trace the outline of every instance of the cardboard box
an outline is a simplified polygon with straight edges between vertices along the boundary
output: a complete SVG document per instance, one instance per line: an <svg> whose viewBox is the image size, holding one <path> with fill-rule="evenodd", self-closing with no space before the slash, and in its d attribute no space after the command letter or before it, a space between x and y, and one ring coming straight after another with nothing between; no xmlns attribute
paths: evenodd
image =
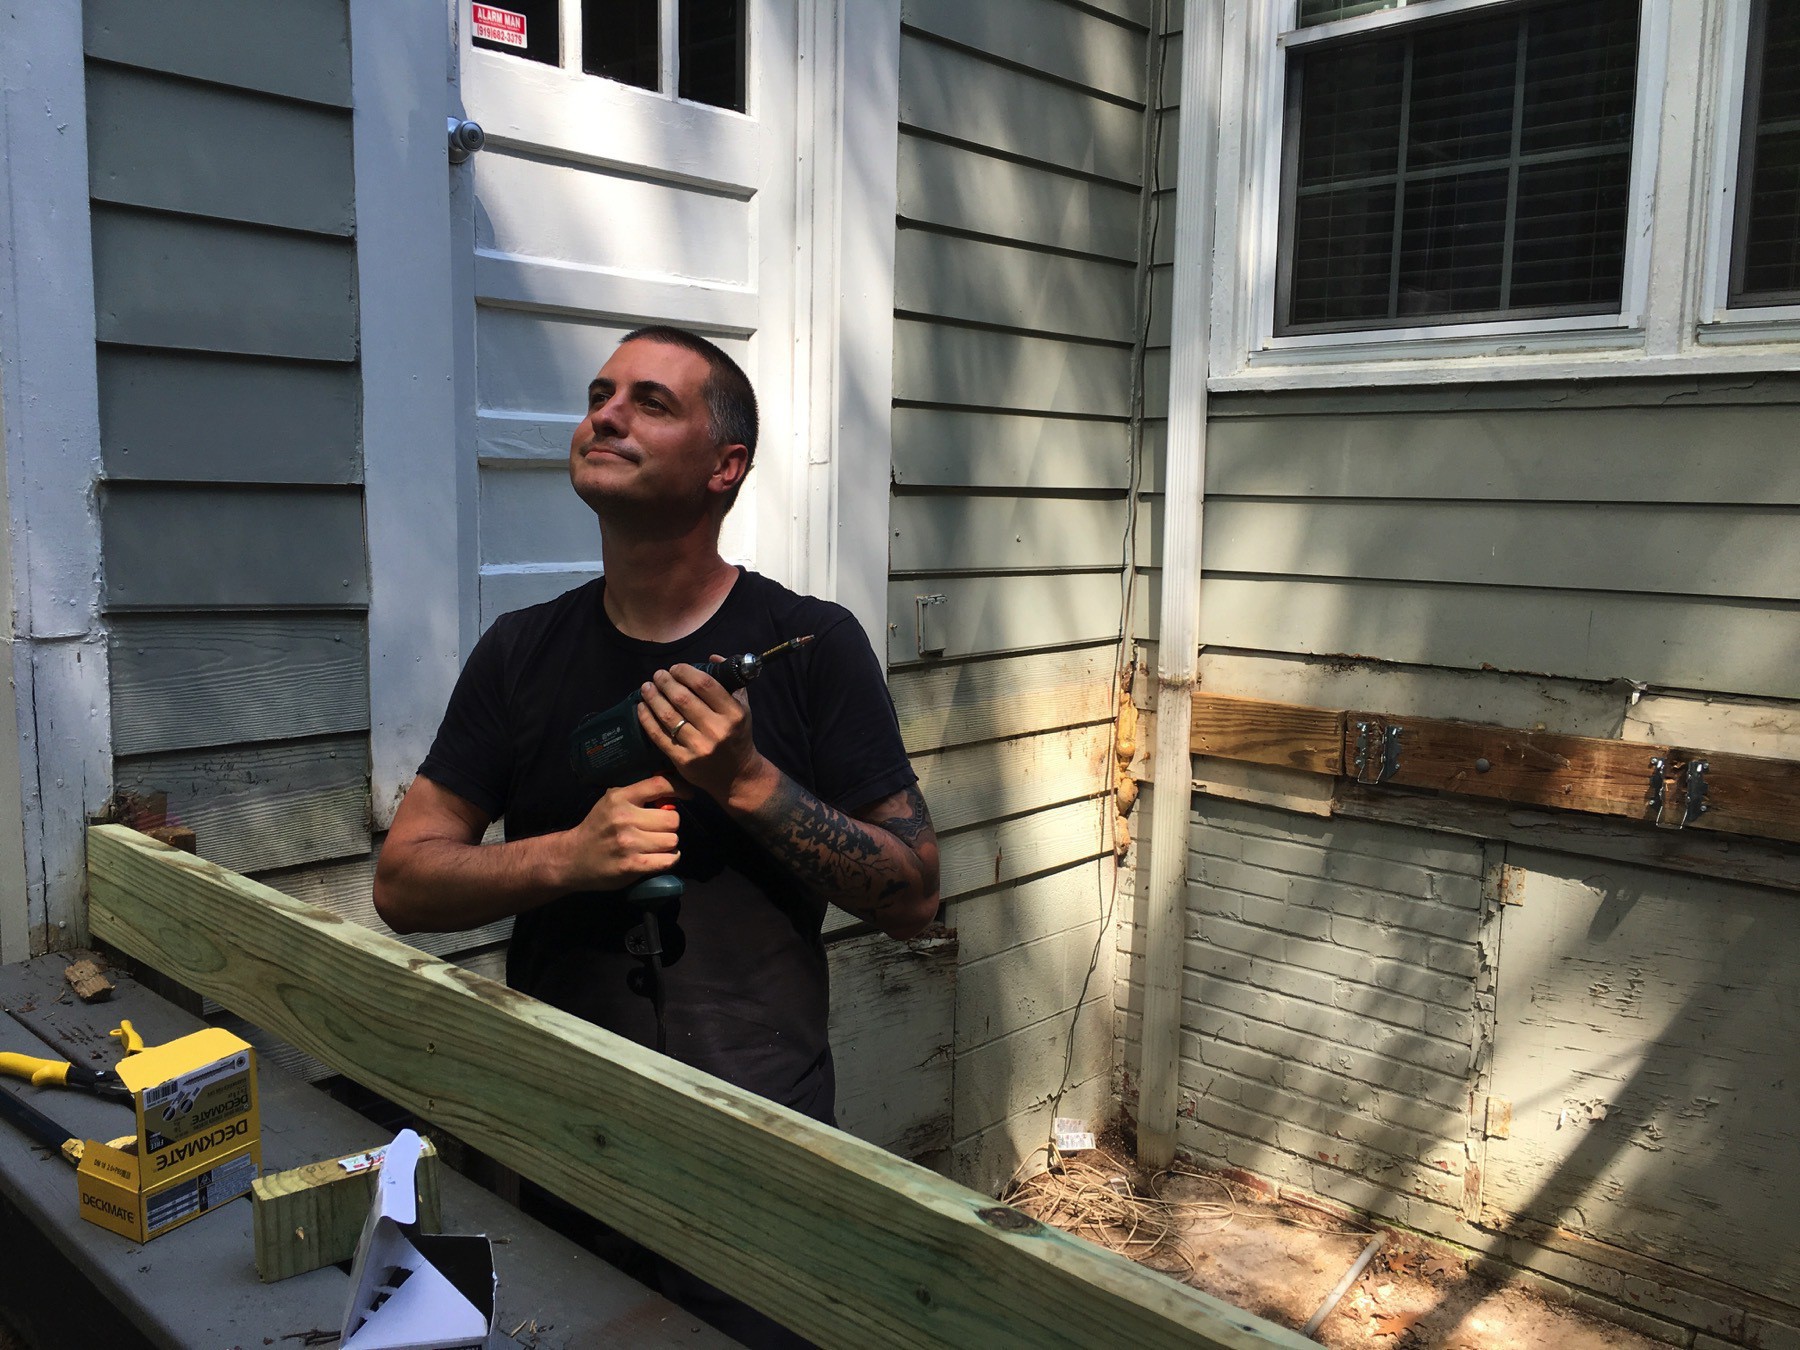
<svg viewBox="0 0 1800 1350"><path fill-rule="evenodd" d="M260 1171L260 1124L253 1048L221 1028L209 1028L124 1058L116 1069L134 1098L136 1137L109 1142L85 1141L77 1175L80 1212L93 1223L138 1241L147 1241L246 1192Z"/></svg>
<svg viewBox="0 0 1800 1350"><path fill-rule="evenodd" d="M486 1237L424 1233L418 1221L415 1174L423 1142L415 1132L405 1129L387 1147L351 1275L352 1292L341 1333L340 1350L481 1350L488 1345L497 1313L497 1281L490 1242Z"/></svg>

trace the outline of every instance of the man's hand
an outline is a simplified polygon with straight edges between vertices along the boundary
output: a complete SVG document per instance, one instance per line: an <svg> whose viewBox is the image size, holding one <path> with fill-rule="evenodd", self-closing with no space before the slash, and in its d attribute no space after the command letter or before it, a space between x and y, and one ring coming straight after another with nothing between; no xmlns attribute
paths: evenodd
<svg viewBox="0 0 1800 1350"><path fill-rule="evenodd" d="M809 891L898 938L914 937L932 921L938 908L938 848L925 803L913 785L851 817L816 798L763 757L753 746L749 708L742 691L735 695L693 665L678 665L641 686L640 725L685 780L706 793L790 870Z"/></svg>
<svg viewBox="0 0 1800 1350"><path fill-rule="evenodd" d="M649 739L666 755L682 778L728 809L734 795L773 770L756 749L751 735L751 718L744 690L733 694L694 665L678 664L671 670L660 670L640 688L639 722Z"/></svg>
<svg viewBox="0 0 1800 1350"><path fill-rule="evenodd" d="M678 814L649 804L676 796L676 787L660 775L604 793L580 824L557 837L562 861L558 883L567 891L610 890L625 887L644 877L672 870L679 858Z"/></svg>
<svg viewBox="0 0 1800 1350"><path fill-rule="evenodd" d="M605 794L575 828L488 847L479 844L490 818L481 809L421 775L408 790L383 846L374 883L374 904L381 917L398 932L465 930L542 905L572 891L616 889L672 868L679 857L676 813L652 808L648 803L675 795L676 787L661 775Z"/></svg>

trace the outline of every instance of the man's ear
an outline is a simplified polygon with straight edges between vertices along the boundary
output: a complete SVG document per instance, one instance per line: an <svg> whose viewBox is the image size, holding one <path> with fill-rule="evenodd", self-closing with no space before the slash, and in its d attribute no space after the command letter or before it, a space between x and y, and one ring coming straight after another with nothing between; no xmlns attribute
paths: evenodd
<svg viewBox="0 0 1800 1350"><path fill-rule="evenodd" d="M714 472L709 481L709 489L721 493L733 491L743 482L751 467L749 452L744 444L733 443L720 446Z"/></svg>

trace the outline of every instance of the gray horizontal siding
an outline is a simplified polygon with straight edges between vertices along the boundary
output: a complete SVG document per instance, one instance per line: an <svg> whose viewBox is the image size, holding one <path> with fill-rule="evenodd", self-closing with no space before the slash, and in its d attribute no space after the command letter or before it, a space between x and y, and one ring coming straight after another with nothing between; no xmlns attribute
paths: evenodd
<svg viewBox="0 0 1800 1350"><path fill-rule="evenodd" d="M115 777L121 789L168 792L172 813L196 829L202 855L247 872L368 855L368 573L362 505L356 256L347 0L298 0L274 7L229 0L84 0L89 144L104 486L101 496L104 592L109 618Z"/></svg>
<svg viewBox="0 0 1800 1350"><path fill-rule="evenodd" d="M1121 262L1046 254L1040 250L908 229L898 233L896 267L896 306L899 311L928 314L934 317L1129 346L1135 338L1134 300L1135 266Z"/></svg>
<svg viewBox="0 0 1800 1350"><path fill-rule="evenodd" d="M120 484L108 491L102 516L108 608L182 608L367 607L368 589L361 492L355 489L232 487L227 488L143 487Z"/></svg>
<svg viewBox="0 0 1800 1350"><path fill-rule="evenodd" d="M968 146L905 135L899 144L898 203L901 220L908 224L940 226L1026 244L1129 261L1136 257L1139 225L1139 202L1136 188L1097 181L1046 167L1009 159Z"/></svg>
<svg viewBox="0 0 1800 1350"><path fill-rule="evenodd" d="M102 347L98 355L102 448L105 473L113 481L351 484L361 480L360 389L355 367L343 364L285 362L200 353Z"/></svg>
<svg viewBox="0 0 1800 1350"><path fill-rule="evenodd" d="M95 62L88 69L87 96L91 194L95 200L345 236L354 232L350 113Z"/></svg>
<svg viewBox="0 0 1800 1350"><path fill-rule="evenodd" d="M92 217L97 335L102 342L348 362L356 357L355 250L350 241L96 204Z"/></svg>
<svg viewBox="0 0 1800 1350"><path fill-rule="evenodd" d="M1454 500L1272 499L1209 496L1204 513L1203 566L1208 575L1226 574L1435 582L1465 585L1800 601L1800 508L1672 504ZM1138 537L1139 561L1150 562L1161 545L1162 501L1153 498Z"/></svg>
<svg viewBox="0 0 1800 1350"><path fill-rule="evenodd" d="M1800 699L1800 605L1783 602L1350 579L1221 576L1205 578L1201 598L1201 645L1214 650L1341 657L1450 669L1507 671L1594 681L1626 680L1674 689ZM1160 573L1141 577L1134 632L1155 641L1161 586Z"/></svg>
<svg viewBox="0 0 1800 1350"><path fill-rule="evenodd" d="M1141 113L1137 109L980 58L974 53L941 45L908 33L901 49L900 117L903 128L977 146L992 152L1133 187L1141 181ZM1054 0L1040 0L1036 8L1051 8Z"/></svg>
<svg viewBox="0 0 1800 1350"><path fill-rule="evenodd" d="M1117 569L1122 559L1123 519L1116 496L1074 497L1023 496L1010 494L978 495L964 492L896 496L890 512L890 568L895 574L952 571L1027 572L1072 568Z"/></svg>
<svg viewBox="0 0 1800 1350"><path fill-rule="evenodd" d="M1101 346L1059 339L901 319L895 326L895 399L921 403L1123 419L1130 413L1131 349Z"/></svg>
<svg viewBox="0 0 1800 1350"><path fill-rule="evenodd" d="M115 752L126 755L366 730L369 724L367 632L360 614L123 615L113 618L109 669L112 683Z"/></svg>
<svg viewBox="0 0 1800 1350"><path fill-rule="evenodd" d="M1312 400L1289 411L1279 402L1216 396L1208 436L1207 494L1295 497L1435 498L1480 501L1616 503L1644 502L1800 506L1800 457L1792 453L1798 407L1776 403L1741 406L1664 406L1665 387L1649 382L1637 407L1556 408L1507 406L1449 411L1328 412ZM1160 477L1160 440L1153 465Z"/></svg>
<svg viewBox="0 0 1800 1350"><path fill-rule="evenodd" d="M893 478L899 487L1000 488L1026 485L1048 490L1123 490L1129 482L1130 451L1116 423L948 408L905 407L893 412Z"/></svg>
<svg viewBox="0 0 1800 1350"><path fill-rule="evenodd" d="M957 658L1028 652L1056 647L1118 641L1122 582L1117 566L1102 570L1026 575L985 574L971 575L932 574L890 578L888 594L890 627L889 660L895 664L918 662L915 622L915 596L936 594L946 597L932 617L948 653Z"/></svg>
<svg viewBox="0 0 1800 1350"><path fill-rule="evenodd" d="M1002 1179L1043 1133L1042 1098L1054 1089L1097 936L1110 845L1112 737L1130 456L1148 5L1124 1L1104 7L1053 0L996 0L992 5L909 0L903 5L889 609L890 681L905 736L939 832L947 921L964 933L958 982L953 1157L961 1175L979 1185ZM1099 1102L1109 1069L1107 1011L1092 1001L1070 1082L1071 1102ZM914 614L918 596L943 596L930 612L945 655L920 658Z"/></svg>
<svg viewBox="0 0 1800 1350"><path fill-rule="evenodd" d="M973 5L963 0L902 0L902 25L1029 71L1032 75L1058 80L1136 106L1143 104L1146 76L1143 24L1099 16L1072 6L1029 0L986 0Z"/></svg>
<svg viewBox="0 0 1800 1350"><path fill-rule="evenodd" d="M1718 402L1724 387L1683 381L1609 382L1601 389L1573 381L1524 389L1441 391L1414 400L1407 391L1337 396L1216 398L1210 418L1202 616L1203 642L1277 653L1342 654L1452 668L1493 667L1581 679L1623 678L1707 693L1792 698L1800 691L1792 656L1800 647L1800 466L1791 452L1795 386L1779 379L1757 382L1755 403ZM1155 554L1161 503L1150 500L1139 556Z"/></svg>
<svg viewBox="0 0 1800 1350"><path fill-rule="evenodd" d="M351 101L349 30L346 0L286 0L280 5L249 5L240 0L161 0L152 6L139 0L84 0L85 51L90 56L231 86L348 108Z"/></svg>
<svg viewBox="0 0 1800 1350"><path fill-rule="evenodd" d="M369 750L366 735L356 735L117 758L114 778L121 791L140 793L166 792L170 818L195 829L200 855L238 871L251 872L367 853L372 845L368 825Z"/></svg>

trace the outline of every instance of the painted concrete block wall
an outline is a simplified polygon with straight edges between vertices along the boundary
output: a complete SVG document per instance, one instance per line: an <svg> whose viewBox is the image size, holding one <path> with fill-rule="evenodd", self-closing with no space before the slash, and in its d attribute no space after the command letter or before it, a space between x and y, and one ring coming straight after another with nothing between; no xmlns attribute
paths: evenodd
<svg viewBox="0 0 1800 1350"><path fill-rule="evenodd" d="M1364 823L1317 819L1249 804L1203 799L1196 803L1188 838L1190 882L1182 995L1180 1144L1198 1155L1442 1233L1458 1228L1467 1184L1469 1104L1483 1050L1483 852L1479 842ZM1136 1090L1143 930L1127 922L1118 928L1122 1093L1128 1106Z"/></svg>
<svg viewBox="0 0 1800 1350"><path fill-rule="evenodd" d="M1744 884L1466 834L1324 817L1198 796L1190 824L1190 889L1181 1030L1181 1147L1210 1165L1240 1169L1301 1194L1322 1197L1505 1260L1553 1296L1586 1304L1678 1345L1781 1345L1800 1333L1800 1182L1782 1162L1800 1147L1792 1060L1800 993L1792 887ZM1132 1105L1138 1064L1141 931L1127 921L1118 930L1119 1071L1122 1099Z"/></svg>
<svg viewBox="0 0 1800 1350"><path fill-rule="evenodd" d="M1137 319L1148 0L1115 0L1103 5L1027 0L971 5L942 0L907 0L903 6L888 650L892 691L943 844L946 921L959 931L952 1171L977 1187L996 1190L1048 1135L1051 1099L1066 1082L1065 1114L1100 1115L1110 1096L1110 944L1102 928L1113 895L1107 793L1131 451L1131 369ZM931 655L921 654L917 597L943 596L924 610Z"/></svg>
<svg viewBox="0 0 1800 1350"><path fill-rule="evenodd" d="M116 786L123 792L166 792L171 814L196 829L201 853L242 871L261 872L368 855L367 569L363 527L348 18L345 0L311 0L276 11L183 1L150 9L118 0L85 0L84 21L101 433L103 573L110 646Z"/></svg>

